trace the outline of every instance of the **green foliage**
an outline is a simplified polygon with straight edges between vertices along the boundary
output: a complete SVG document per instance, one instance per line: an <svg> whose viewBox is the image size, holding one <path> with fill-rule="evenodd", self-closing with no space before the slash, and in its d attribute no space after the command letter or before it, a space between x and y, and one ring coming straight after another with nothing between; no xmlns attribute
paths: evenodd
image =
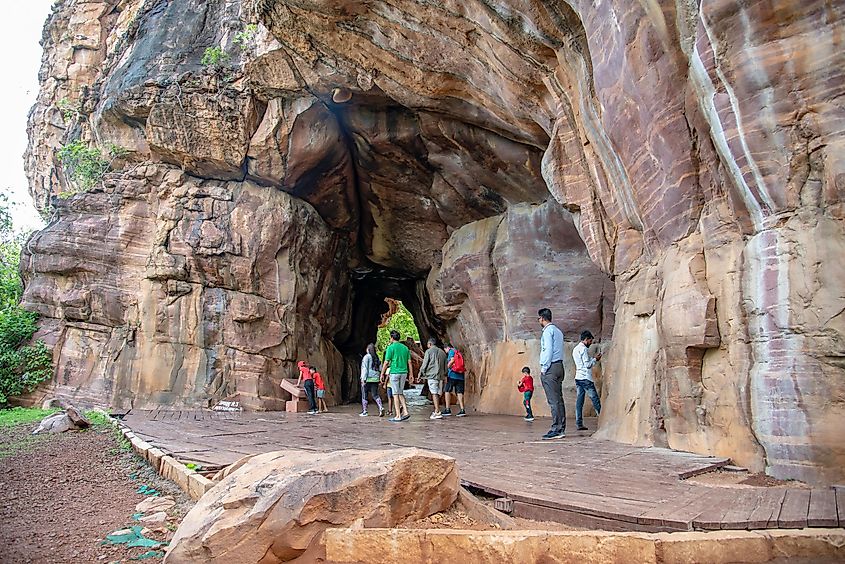
<svg viewBox="0 0 845 564"><path fill-rule="evenodd" d="M119 146L110 142L106 144L106 149L109 155L113 158L121 158L125 157L129 154L129 150L121 146Z"/></svg>
<svg viewBox="0 0 845 564"><path fill-rule="evenodd" d="M218 47L209 47L205 49L201 62L205 67L214 66L221 66L230 60L229 54L223 51L222 47L216 46Z"/></svg>
<svg viewBox="0 0 845 564"><path fill-rule="evenodd" d="M111 419L100 411L90 410L84 413L85 418L95 427L111 426Z"/></svg>
<svg viewBox="0 0 845 564"><path fill-rule="evenodd" d="M47 409L31 408L15 407L13 408L0 409L0 428L14 426L27 423L31 423L39 421L48 416L61 411L56 408Z"/></svg>
<svg viewBox="0 0 845 564"><path fill-rule="evenodd" d="M255 36L258 28L256 24L248 24L243 30L236 33L232 42L242 50L246 50L252 47Z"/></svg>
<svg viewBox="0 0 845 564"><path fill-rule="evenodd" d="M79 109L71 104L68 98L65 97L58 101L57 106L62 113L63 117L66 122L70 121L79 114Z"/></svg>
<svg viewBox="0 0 845 564"><path fill-rule="evenodd" d="M22 292L22 285L19 274L19 264L23 235L14 233L11 222L8 200L4 195L0 195L0 404L6 404L10 397L17 396L31 391L41 382L52 376L52 354L46 345L41 341L29 344L33 335L37 330L37 314L23 310L19 305Z"/></svg>
<svg viewBox="0 0 845 564"><path fill-rule="evenodd" d="M419 340L419 334L415 323L411 314L407 308L400 302L398 311L388 320L387 326L378 328L376 346L379 357L383 358L386 349L390 341L390 330L397 330L400 334L403 340L410 336L415 340Z"/></svg>
<svg viewBox="0 0 845 564"><path fill-rule="evenodd" d="M100 150L94 147L88 147L81 139L62 146L58 153L58 157L68 172L69 176L77 186L77 190L60 193L58 197L67 198L80 191L88 191L101 182L106 174L110 169L110 162L103 157Z"/></svg>

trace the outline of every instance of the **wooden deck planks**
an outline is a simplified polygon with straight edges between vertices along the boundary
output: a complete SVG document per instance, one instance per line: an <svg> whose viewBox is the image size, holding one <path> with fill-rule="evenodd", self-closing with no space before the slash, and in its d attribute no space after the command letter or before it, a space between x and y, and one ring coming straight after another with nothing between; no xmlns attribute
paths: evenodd
<svg viewBox="0 0 845 564"><path fill-rule="evenodd" d="M627 530L757 529L779 527L836 526L845 516L845 490L820 489L814 490L704 486L677 478L728 463L725 459L613 443L578 435L559 442L538 441L536 429L504 416L484 416L433 423L416 416L406 425L387 425L378 418L359 419L341 411L309 418L281 413L224 413L198 410L134 411L127 415L126 423L154 445L208 465L227 465L243 456L287 447L321 451L349 448L375 449L411 446L434 450L457 458L463 482L496 495L510 497L531 514L555 516L559 519L589 521L600 527Z"/></svg>
<svg viewBox="0 0 845 564"><path fill-rule="evenodd" d="M808 516L810 500L810 490L806 489L787 489L780 513L777 520L779 528L805 528L808 524L807 520Z"/></svg>
<svg viewBox="0 0 845 564"><path fill-rule="evenodd" d="M724 488L717 489L713 488L711 493L704 502L701 512L693 520L692 524L694 529L701 530L720 530L725 516L730 511L737 496L737 491Z"/></svg>
<svg viewBox="0 0 845 564"><path fill-rule="evenodd" d="M751 488L739 490L736 495L731 501L728 509L724 514L721 521L720 528L724 530L742 530L750 528L749 525L751 516L759 505L764 502L766 495L765 490L760 488Z"/></svg>
<svg viewBox="0 0 845 564"><path fill-rule="evenodd" d="M757 529L776 528L778 526L777 522L786 492L786 489L766 488L763 491L760 499L749 516L748 528L752 530Z"/></svg>

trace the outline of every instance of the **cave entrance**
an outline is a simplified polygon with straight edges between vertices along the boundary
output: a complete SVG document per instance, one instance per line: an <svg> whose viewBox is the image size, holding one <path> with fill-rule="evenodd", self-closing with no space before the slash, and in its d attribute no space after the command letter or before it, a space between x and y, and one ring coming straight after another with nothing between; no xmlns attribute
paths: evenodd
<svg viewBox="0 0 845 564"><path fill-rule="evenodd" d="M372 267L352 271L353 297L351 318L346 331L335 340L335 344L346 360L346 370L342 384L342 398L345 403L360 400L359 370L360 362L368 343L377 343L379 357L383 358L384 348L389 340L388 334L392 324L398 329L404 341L409 335L419 342L425 342L431 336L442 340L445 336L445 329L442 323L433 313L425 286L425 279L389 269ZM379 331L384 335L379 340Z"/></svg>

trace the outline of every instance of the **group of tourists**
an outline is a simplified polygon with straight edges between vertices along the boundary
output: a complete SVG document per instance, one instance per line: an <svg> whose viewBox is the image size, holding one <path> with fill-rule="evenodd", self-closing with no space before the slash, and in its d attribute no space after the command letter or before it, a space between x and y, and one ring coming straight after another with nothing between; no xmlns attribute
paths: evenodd
<svg viewBox="0 0 845 564"><path fill-rule="evenodd" d="M385 351L383 362L379 359L374 344L367 345L360 369L362 417L369 416L368 406L371 397L378 408L378 416L383 417L387 412L392 411L390 422L402 422L410 418L404 393L406 382L415 380L410 348L402 342L400 333L393 329L390 333L390 342ZM436 339L432 337L428 341L419 371L420 378L426 381L434 406L430 419L435 420L452 415L451 393L457 396L459 410L455 415L460 418L466 416L464 400L465 380L465 366L462 352L447 343L443 348L439 347ZM563 359L564 339L562 331L552 322L552 312L547 308L538 310L538 320L542 328L539 360L540 378L551 412L551 428L541 439L550 440L565 437L566 417L562 386L564 377ZM592 375L592 368L601 357L601 353L591 357L589 350L595 337L588 331L583 331L572 353L576 369L575 380L577 390L576 407L576 425L578 430L587 430L583 423L583 407L585 396L589 396L597 415L601 410L601 404ZM309 413L328 411L324 398L326 383L315 367L299 361L300 376L296 384L304 387L309 406ZM535 388L530 366L522 369L517 388L522 395L526 421L534 421L531 401ZM380 386L387 389L388 405L385 410L379 391Z"/></svg>
<svg viewBox="0 0 845 564"><path fill-rule="evenodd" d="M369 344L362 360L360 378L361 384L362 408L361 417L368 416L369 397L373 399L378 407L380 418L386 414L379 392L379 385L386 386L389 404L388 410L393 409L393 416L388 421L401 422L410 419L404 394L406 382L415 380L410 349L402 342L400 333L394 329L390 333L390 343L385 351L383 362L380 361L373 344ZM436 339L430 337L420 368L420 377L426 379L435 407L430 419L439 419L452 414L450 402L452 391L457 395L460 411L455 415L460 418L466 415L464 403L464 390L465 368L462 354L449 344L445 344L445 350L438 347ZM441 412L440 405L441 395L445 395L445 408Z"/></svg>
<svg viewBox="0 0 845 564"><path fill-rule="evenodd" d="M541 438L545 440L551 440L565 437L566 417L562 386L564 376L563 361L563 333L552 321L552 312L547 308L538 310L538 320L542 328L540 358L540 379L550 408L552 419L551 429ZM580 341L573 351L573 358L576 368L575 380L577 389L576 406L576 426L578 430L588 430L583 424L583 406L585 393L589 396L598 415L601 409L600 400L593 381L592 368L602 355L590 356L588 350L593 341L593 335L588 331L583 331L580 335ZM533 417L530 407L530 395L525 391L526 417ZM530 370L526 367L522 371L530 374ZM533 391L533 381L531 386Z"/></svg>
<svg viewBox="0 0 845 564"><path fill-rule="evenodd" d="M309 365L304 361L299 361L297 365L299 369L299 377L297 381L297 387L303 386L309 406L308 414L316 414L322 412L329 412L324 398L325 394L326 384L322 376L313 365Z"/></svg>

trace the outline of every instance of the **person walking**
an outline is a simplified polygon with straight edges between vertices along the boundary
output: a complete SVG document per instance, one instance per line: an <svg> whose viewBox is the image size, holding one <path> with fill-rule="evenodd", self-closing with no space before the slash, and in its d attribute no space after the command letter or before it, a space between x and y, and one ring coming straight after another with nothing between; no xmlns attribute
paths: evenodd
<svg viewBox="0 0 845 564"><path fill-rule="evenodd" d="M379 393L380 369L380 362L376 352L374 344L371 343L366 346L366 353L362 359L360 381L361 379L362 408L361 417L368 417L368 395L371 395L379 408L379 417L383 417L384 410Z"/></svg>
<svg viewBox="0 0 845 564"><path fill-rule="evenodd" d="M384 365L382 371L383 375L389 372L389 383L392 393L395 410L395 416L388 421L395 422L404 421L410 418L404 394L404 386L409 377L413 380L413 372L410 351L406 345L400 342L401 334L393 329L390 333L391 342L385 352Z"/></svg>
<svg viewBox="0 0 845 564"><path fill-rule="evenodd" d="M302 361L299 365L300 373L297 383L297 387L301 385L303 386L305 391L307 400L309 404L309 414L314 414L318 413L316 400L315 385L313 374L317 371L314 370Z"/></svg>
<svg viewBox="0 0 845 564"><path fill-rule="evenodd" d="M419 372L421 378L426 378L434 405L434 410L429 419L441 419L443 416L440 410L440 396L442 392L442 384L446 374L447 354L436 345L436 339L432 337L428 339L427 346Z"/></svg>
<svg viewBox="0 0 845 564"><path fill-rule="evenodd" d="M543 308L538 311L538 320L542 326L540 360L540 377L552 415L552 423L549 432L542 436L542 440L551 440L565 437L566 417L562 391L562 385L564 376L563 359L563 333L552 322L552 312L547 308Z"/></svg>
<svg viewBox="0 0 845 564"><path fill-rule="evenodd" d="M575 381L577 389L576 410L576 424L577 430L589 430L583 424L583 419L582 415L585 393L589 396L597 415L601 412L601 403L594 382L591 369L602 356L601 352L592 358L588 350L594 339L590 331L585 330L580 335L580 341L573 351L573 358L576 368Z"/></svg>
<svg viewBox="0 0 845 564"><path fill-rule="evenodd" d="M525 421L531 422L534 421L533 412L531 408L531 401L534 390L534 382L530 372L530 367L526 366L522 368L522 377L519 382L517 388L523 395L523 406L525 407L526 411Z"/></svg>
<svg viewBox="0 0 845 564"><path fill-rule="evenodd" d="M465 366L462 354L459 350L450 344L446 344L448 373L446 384L444 391L445 398L445 408L442 413L443 416L450 416L452 413L450 408L451 392L455 392L457 396L460 409L456 417L462 417L466 416L464 401L465 381Z"/></svg>

